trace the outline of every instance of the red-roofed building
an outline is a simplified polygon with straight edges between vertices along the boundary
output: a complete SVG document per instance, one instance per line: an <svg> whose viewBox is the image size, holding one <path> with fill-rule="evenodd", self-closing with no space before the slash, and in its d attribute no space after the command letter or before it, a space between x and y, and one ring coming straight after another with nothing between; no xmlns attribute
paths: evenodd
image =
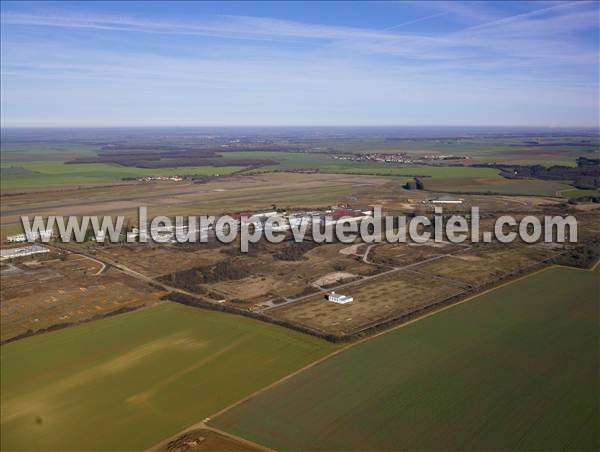
<svg viewBox="0 0 600 452"><path fill-rule="evenodd" d="M242 217L243 218L248 218L253 215L243 212L239 213L232 213L228 215L233 218L235 220L240 221Z"/></svg>

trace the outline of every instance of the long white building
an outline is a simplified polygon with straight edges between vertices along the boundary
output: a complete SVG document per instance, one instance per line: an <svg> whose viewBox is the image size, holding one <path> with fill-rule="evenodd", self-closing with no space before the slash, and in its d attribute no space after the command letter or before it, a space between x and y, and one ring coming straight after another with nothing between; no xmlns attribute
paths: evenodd
<svg viewBox="0 0 600 452"><path fill-rule="evenodd" d="M34 244L35 245L26 246L15 248L6 248L0 250L0 260L3 260L20 257L36 254L43 253L47 253L51 251L49 249L40 245Z"/></svg>
<svg viewBox="0 0 600 452"><path fill-rule="evenodd" d="M27 241L32 242L40 239L46 241L53 237L54 233L53 229L45 229L47 230L35 231L31 231L27 233L22 233L11 235L6 236L6 241L11 242L25 242Z"/></svg>
<svg viewBox="0 0 600 452"><path fill-rule="evenodd" d="M345 304L353 301L353 297L351 296L344 295L335 293L336 292L331 292L328 296L328 301L329 301L340 304Z"/></svg>

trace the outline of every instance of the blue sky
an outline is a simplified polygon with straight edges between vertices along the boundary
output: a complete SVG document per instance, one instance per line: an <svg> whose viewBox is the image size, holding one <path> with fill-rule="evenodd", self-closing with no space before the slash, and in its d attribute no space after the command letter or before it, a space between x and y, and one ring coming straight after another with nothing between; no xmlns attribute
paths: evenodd
<svg viewBox="0 0 600 452"><path fill-rule="evenodd" d="M177 2L1 2L1 126L189 126L236 125L462 125L597 126L599 119L599 2L385 2L377 3L337 2L231 2L213 3Z"/></svg>

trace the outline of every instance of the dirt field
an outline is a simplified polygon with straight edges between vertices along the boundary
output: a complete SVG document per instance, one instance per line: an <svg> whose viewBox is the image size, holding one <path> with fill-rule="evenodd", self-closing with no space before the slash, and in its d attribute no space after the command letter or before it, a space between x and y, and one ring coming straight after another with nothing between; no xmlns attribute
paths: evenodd
<svg viewBox="0 0 600 452"><path fill-rule="evenodd" d="M319 287L327 286L333 284L337 284L353 279L358 276L352 273L338 271L336 272L329 273L314 281L313 284L314 286Z"/></svg>
<svg viewBox="0 0 600 452"><path fill-rule="evenodd" d="M393 266L401 266L415 263L433 257L464 249L466 245L445 242L439 243L428 242L423 244L413 243L383 243L372 248L369 254L370 261L384 265Z"/></svg>
<svg viewBox="0 0 600 452"><path fill-rule="evenodd" d="M418 275L408 272L397 272L391 275L380 277L368 282L350 286L341 292L353 296L355 301L342 305L327 301L322 293L310 299L272 310L270 314L306 325L324 332L339 334L350 333L373 322L389 317L409 312L425 304L449 297L462 291L461 285L451 284L423 275Z"/></svg>
<svg viewBox="0 0 600 452"><path fill-rule="evenodd" d="M254 447L247 442L243 442L230 437L213 430L205 429L198 429L189 432L174 440L169 442L167 446L153 452L186 452L190 451L195 452L211 451L230 452L257 452L263 450L262 448Z"/></svg>
<svg viewBox="0 0 600 452"><path fill-rule="evenodd" d="M414 270L420 273L438 276L452 280L458 283L473 285L477 286L491 281L517 269L531 267L559 252L555 247L548 247L543 244L537 245L516 244L502 245L494 244L484 245L467 253L453 255L415 267Z"/></svg>
<svg viewBox="0 0 600 452"><path fill-rule="evenodd" d="M20 258L19 262L8 264L3 262L0 273L1 297L0 312L2 341L18 336L30 330L33 332L58 325L76 323L125 308L133 308L156 303L164 292L153 289L146 284L127 277L113 269L97 274L102 269L102 265L83 256L69 255L60 259L55 255L48 258Z"/></svg>
<svg viewBox="0 0 600 452"><path fill-rule="evenodd" d="M243 300L250 304L258 304L275 299L299 296L314 288L315 283L324 276L341 271L355 275L368 275L379 270L375 266L363 263L357 256L340 254L339 250L345 248L346 244L330 244L319 246L305 253L302 259L291 261L277 259L271 253L277 250L279 246L270 244L266 250L256 255L243 256L236 259L252 273L248 277L238 280L224 281L206 285L208 288L224 295L226 299L238 299Z"/></svg>
<svg viewBox="0 0 600 452"><path fill-rule="evenodd" d="M219 247L215 248L204 244L182 245L141 244L126 244L112 245L105 247L95 247L95 253L98 257L107 258L115 262L123 264L132 269L147 276L156 277L200 265L212 265L224 259Z"/></svg>
<svg viewBox="0 0 600 452"><path fill-rule="evenodd" d="M215 215L230 212L269 208L273 204L283 207L321 207L343 203L355 203L362 199L368 200L373 192L393 190L401 185L401 181L395 178L337 174L314 174L271 173L249 176L230 176L203 184L181 183L129 183L91 187L75 187L58 190L31 191L23 190L2 192L0 233L7 234L20 228L20 215L124 215L137 222L137 206L147 206L149 215Z"/></svg>
<svg viewBox="0 0 600 452"><path fill-rule="evenodd" d="M422 202L438 195L427 191L403 190L404 178L360 175L331 174L268 173L249 176L228 176L204 184L180 183L118 183L109 185L72 187L39 191L34 190L2 191L1 198L0 232L3 236L20 230L20 215L49 215L123 215L136 222L138 206L148 206L149 215L216 215L229 212L269 208L273 204L283 207L322 207L344 203L363 206L380 205L386 210L394 212L411 212L426 208ZM540 203L559 203L557 199L547 198L465 195L460 195L464 200L464 206L453 206L454 210L467 210L472 205L480 206L482 210L505 211L530 211L533 206Z"/></svg>
<svg viewBox="0 0 600 452"><path fill-rule="evenodd" d="M377 278L345 286L336 291L354 297L354 301L343 305L327 301L323 292L311 298L270 310L269 314L305 325L321 331L340 335L352 333L384 319L410 313L415 310L462 293L480 285L493 283L513 272L530 268L560 251L553 246L516 244L509 245L486 244L470 249L453 244L384 244L373 249L383 251L385 259L379 255L379 260L396 265L412 265L408 268L397 270ZM437 258L432 261L418 264L420 260Z"/></svg>

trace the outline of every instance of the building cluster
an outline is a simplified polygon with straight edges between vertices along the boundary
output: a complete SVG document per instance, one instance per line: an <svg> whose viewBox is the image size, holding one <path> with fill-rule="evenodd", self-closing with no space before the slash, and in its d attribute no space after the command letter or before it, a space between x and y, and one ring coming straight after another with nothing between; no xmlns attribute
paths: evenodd
<svg viewBox="0 0 600 452"><path fill-rule="evenodd" d="M177 176L146 176L135 179L138 181L146 182L157 181L176 181L174 182L183 181L184 177L175 175Z"/></svg>
<svg viewBox="0 0 600 452"><path fill-rule="evenodd" d="M304 211L289 213L282 211L274 211L237 212L225 214L236 221L239 228L243 221L245 225L251 225L254 229L259 231L268 230L272 232L285 232L294 228L298 228L305 224L309 227L320 225L328 226L333 225L342 220L349 222L358 222L371 216L373 212L347 208L338 208L316 211ZM159 226L146 229L133 228L126 235L127 242L133 242L138 240L147 241L154 237L160 237L165 242L175 243L177 235L199 234L200 238L204 238L216 233L226 233L228 226L223 226L223 231L217 231L215 223L197 228L191 231L188 225L174 226ZM278 215L282 222L267 224L267 220ZM104 234L100 230L97 236L98 241L104 241Z"/></svg>
<svg viewBox="0 0 600 452"><path fill-rule="evenodd" d="M371 161L387 163L413 163L414 159L410 158L406 153L393 153L389 154L383 153L359 153L355 154L337 155L333 157L338 160L361 161Z"/></svg>
<svg viewBox="0 0 600 452"><path fill-rule="evenodd" d="M426 155L422 157L422 159L427 160L434 160L432 161L441 160L462 160L470 158L466 156L460 156L449 154L451 155L441 155L437 154L439 155Z"/></svg>
<svg viewBox="0 0 600 452"><path fill-rule="evenodd" d="M407 153L360 153L352 154L334 155L333 158L338 160L359 161L370 161L383 163L404 164L410 164L429 163L433 161L458 160L469 159L465 156L447 155L428 155L416 157L410 157Z"/></svg>
<svg viewBox="0 0 600 452"><path fill-rule="evenodd" d="M338 208L315 211L304 211L289 213L282 211L240 212L227 214L238 222L236 226L240 227L243 219L246 225L251 225L256 230L263 230L268 229L273 232L284 232L289 231L293 228L299 228L306 224L308 228L316 225L327 226L334 225L341 220L348 222L358 222L373 215L372 212L346 208ZM198 234L201 239L218 232L226 234L227 230L217 231L215 223L190 230L189 225L165 225L142 229L134 227L122 234L121 238L130 243L138 241L146 242L158 237L158 241L176 243L176 237L191 234ZM46 242L54 236L54 231L50 229L20 233L6 236L6 241L12 243L41 241ZM91 239L98 242L104 242L106 238L106 232L99 229ZM282 221L267 224L267 220L278 215Z"/></svg>
<svg viewBox="0 0 600 452"><path fill-rule="evenodd" d="M270 218L277 215L285 221L278 225L270 225L271 230L275 232L291 230L292 227L296 228L306 224L309 226L322 225L326 226L335 224L341 220L352 222L358 222L373 215L371 211L363 211L355 209L345 208L336 208L317 211L303 211L290 213L284 212L277 212L239 213L230 214L231 217L238 220L238 224L241 224L241 219L245 219L246 224L251 224L260 230L264 229L266 221ZM252 221L247 221L252 217Z"/></svg>
<svg viewBox="0 0 600 452"><path fill-rule="evenodd" d="M53 229L47 229L39 231L33 231L25 233L20 233L6 236L6 241L14 243L21 242L32 242L37 240L48 241L53 237L54 233Z"/></svg>
<svg viewBox="0 0 600 452"><path fill-rule="evenodd" d="M0 261L37 254L50 252L51 251L47 248L40 245L35 244L16 248L8 248L0 249Z"/></svg>

